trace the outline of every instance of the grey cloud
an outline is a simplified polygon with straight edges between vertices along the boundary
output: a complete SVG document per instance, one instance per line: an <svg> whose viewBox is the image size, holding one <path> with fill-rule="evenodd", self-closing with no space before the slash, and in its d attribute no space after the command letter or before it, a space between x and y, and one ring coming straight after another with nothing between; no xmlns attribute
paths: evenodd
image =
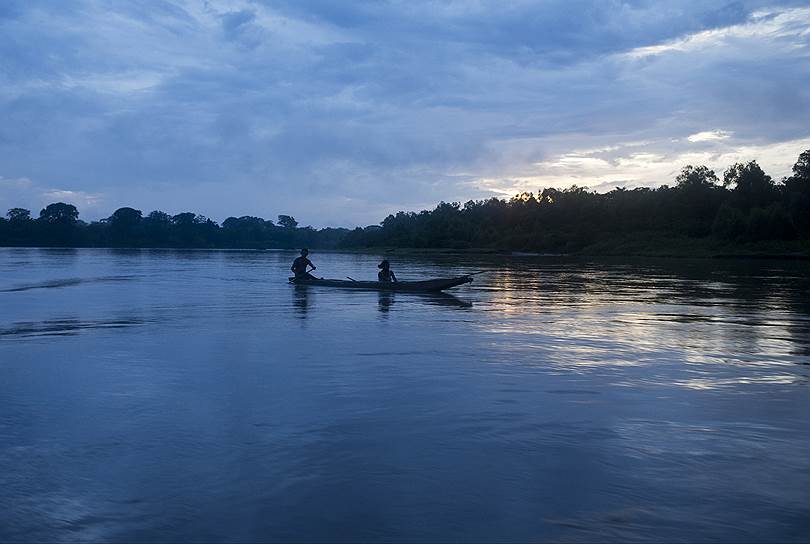
<svg viewBox="0 0 810 544"><path fill-rule="evenodd" d="M254 48L260 45L263 38L263 33L256 25L252 24L256 19L255 12L248 10L239 10L241 11L228 12L221 16L222 20L222 28L226 40L234 42L238 42L249 48Z"/></svg>
<svg viewBox="0 0 810 544"><path fill-rule="evenodd" d="M323 21L351 29L367 39L381 44L401 42L413 44L420 42L462 43L479 53L504 55L533 62L571 62L658 42L701 30L726 26L742 22L753 10L772 3L759 1L737 2L707 2L696 0L678 2L561 0L542 2L504 2L495 0L474 3L456 2L424 2L337 4L333 2L269 2L265 3L297 16Z"/></svg>
<svg viewBox="0 0 810 544"><path fill-rule="evenodd" d="M0 18L0 117L0 177L34 179L38 185L102 196L108 206L131 204L144 208L193 209L219 219L228 215L293 213L306 224L369 223L398 208L413 209L443 200L463 200L493 194L476 179L532 176L535 163L576 148L645 139L660 141L706 130L733 130L741 141L779 141L807 135L808 78L802 50L738 44L733 51L677 53L630 61L620 54L633 48L665 43L683 35L745 22L762 3L651 2L480 2L475 9L452 3L237 2L200 4L179 2L104 4L86 0L69 11L52 2L21 3Z"/></svg>
<svg viewBox="0 0 810 544"><path fill-rule="evenodd" d="M245 25L255 20L256 16L255 12L247 10L242 10L240 11L229 12L221 16L222 18L222 25L227 37L232 38L239 29Z"/></svg>

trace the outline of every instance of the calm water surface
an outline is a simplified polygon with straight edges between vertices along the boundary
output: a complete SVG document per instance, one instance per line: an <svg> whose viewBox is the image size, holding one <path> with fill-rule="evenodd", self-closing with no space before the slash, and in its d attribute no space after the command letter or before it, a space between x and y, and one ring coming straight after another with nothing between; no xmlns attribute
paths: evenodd
<svg viewBox="0 0 810 544"><path fill-rule="evenodd" d="M285 282L294 252L152 251L0 249L0 541L251 541L255 540L348 541L810 541L810 265L799 262L592 260L539 257L389 257L400 279L489 270L446 297L293 287ZM311 254L320 275L373 279L381 255Z"/></svg>

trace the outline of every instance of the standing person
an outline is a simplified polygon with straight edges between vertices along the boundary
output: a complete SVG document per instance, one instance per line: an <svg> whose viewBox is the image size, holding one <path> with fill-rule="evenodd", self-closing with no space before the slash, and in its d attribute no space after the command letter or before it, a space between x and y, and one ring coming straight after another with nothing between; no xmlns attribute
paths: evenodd
<svg viewBox="0 0 810 544"><path fill-rule="evenodd" d="M308 253L308 249L305 248L300 251L300 256L295 259L291 267L291 271L295 274L295 279L318 279L311 275L307 269L309 266L313 270L317 269L307 257Z"/></svg>
<svg viewBox="0 0 810 544"><path fill-rule="evenodd" d="M390 264L388 260L383 260L377 267L381 269L378 273L378 280L381 282L396 282L397 280L393 272L390 268Z"/></svg>

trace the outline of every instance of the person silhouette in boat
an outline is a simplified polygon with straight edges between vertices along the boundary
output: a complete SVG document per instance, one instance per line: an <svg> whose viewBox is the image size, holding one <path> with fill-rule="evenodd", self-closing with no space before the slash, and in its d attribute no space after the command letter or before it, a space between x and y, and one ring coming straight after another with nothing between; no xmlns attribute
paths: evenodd
<svg viewBox="0 0 810 544"><path fill-rule="evenodd" d="M295 259L291 267L291 271L295 274L295 279L318 279L308 272L308 266L313 270L317 269L307 257L308 253L308 249L305 248L300 251L300 256Z"/></svg>
<svg viewBox="0 0 810 544"><path fill-rule="evenodd" d="M381 269L378 273L378 280L381 282L395 282L397 281L396 277L393 272L390 268L390 264L388 260L383 260L377 267Z"/></svg>

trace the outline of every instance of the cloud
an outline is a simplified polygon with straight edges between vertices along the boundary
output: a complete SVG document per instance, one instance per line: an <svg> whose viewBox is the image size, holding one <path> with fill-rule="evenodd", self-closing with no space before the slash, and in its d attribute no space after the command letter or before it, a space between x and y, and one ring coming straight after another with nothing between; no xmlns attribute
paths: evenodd
<svg viewBox="0 0 810 544"><path fill-rule="evenodd" d="M102 197L100 194L93 194L80 191L75 191L59 189L51 189L42 193L42 197L50 202L55 201L70 203L78 206L95 207L101 201Z"/></svg>
<svg viewBox="0 0 810 544"><path fill-rule="evenodd" d="M226 14L221 15L222 21L222 25L226 38L230 40L236 39L244 29L257 19L255 12L248 10L241 10L224 13Z"/></svg>
<svg viewBox="0 0 810 544"><path fill-rule="evenodd" d="M159 0L145 4L78 0L69 6L46 0L31 0L0 10L0 176L38 180L20 200L38 202L53 187L72 192L86 217L105 216L121 205L175 212L193 210L221 220L229 215L293 213L302 223L362 225L378 221L392 211L430 206L441 200L464 200L514 192L518 187L666 183L684 160L719 162L761 151L777 176L796 159L795 147L810 135L809 10L791 3L747 1L720 4L691 0L681 2L521 1L351 3L244 0Z"/></svg>
<svg viewBox="0 0 810 544"><path fill-rule="evenodd" d="M768 9L753 12L745 22L720 28L714 28L682 36L670 42L634 48L625 54L630 57L642 58L670 53L683 53L703 51L720 47L733 47L741 41L766 40L771 41L784 39L791 41L805 38L810 34L807 25L810 20L810 8Z"/></svg>
<svg viewBox="0 0 810 544"><path fill-rule="evenodd" d="M538 163L506 178L487 178L479 181L485 186L504 195L511 195L525 191L536 191L545 187L564 188L574 185L591 188L598 191L608 191L618 187L634 188L673 185L675 176L686 165L705 165L720 173L733 164L755 160L776 179L790 175L791 168L802 151L810 148L810 137L792 141L766 144L743 144L725 139L712 139L706 141L715 142L714 147L695 151L683 140L650 141L640 145L617 145L607 150L601 149L563 154Z"/></svg>
<svg viewBox="0 0 810 544"><path fill-rule="evenodd" d="M722 140L730 138L733 134L733 132L720 130L715 130L711 131L704 131L689 135L687 138L688 141L694 143L712 141Z"/></svg>
<svg viewBox="0 0 810 544"><path fill-rule="evenodd" d="M84 215L91 219L109 215L104 207L105 203L103 194L61 189L45 188L28 178L22 178L12 179L0 177L0 215L4 214L9 209L13 207L22 207L32 211L32 215L36 216L39 210L43 208L48 204L56 202L64 202L76 205Z"/></svg>

